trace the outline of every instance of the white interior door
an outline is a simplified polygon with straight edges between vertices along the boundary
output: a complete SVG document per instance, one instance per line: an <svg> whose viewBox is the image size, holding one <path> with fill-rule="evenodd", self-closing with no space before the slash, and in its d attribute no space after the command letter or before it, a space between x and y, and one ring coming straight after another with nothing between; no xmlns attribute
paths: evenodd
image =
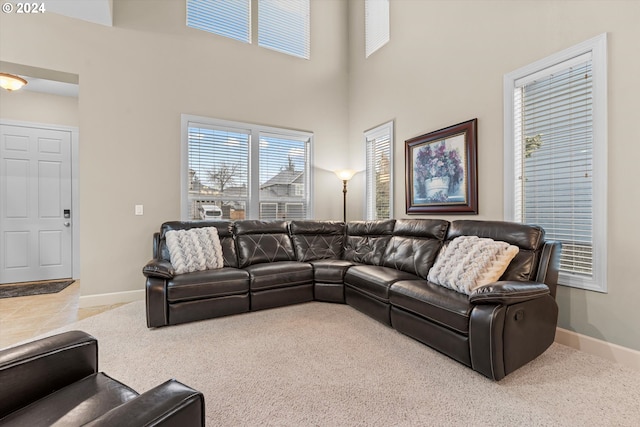
<svg viewBox="0 0 640 427"><path fill-rule="evenodd" d="M2 124L0 130L0 283L72 278L71 145L71 131Z"/></svg>

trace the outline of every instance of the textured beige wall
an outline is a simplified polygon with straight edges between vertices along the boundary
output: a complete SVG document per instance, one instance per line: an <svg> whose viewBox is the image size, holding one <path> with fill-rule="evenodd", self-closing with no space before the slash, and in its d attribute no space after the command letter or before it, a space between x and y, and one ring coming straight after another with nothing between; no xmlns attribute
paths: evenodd
<svg viewBox="0 0 640 427"><path fill-rule="evenodd" d="M341 182L327 171L339 165L347 134L347 4L339 0L312 1L312 56L308 61L185 27L185 1L114 1L114 27L107 27L50 13L39 15L0 14L0 60L19 64L79 74L80 88L78 120L80 140L79 155L81 276L83 296L142 289L144 280L140 270L151 256L151 237L162 221L179 219L180 175L180 117L182 113L313 131L315 135L315 211L318 218L341 219ZM134 216L134 204L144 204L144 216Z"/></svg>
<svg viewBox="0 0 640 427"><path fill-rule="evenodd" d="M640 57L638 53L640 1L442 1L400 0L391 2L391 41L368 59L364 57L363 0L350 2L350 128L351 154L354 162L364 159L361 132L393 118L396 126L395 167L395 217L406 217L404 195L404 141L409 138L477 117L478 125L479 215L470 218L503 219L503 78L504 74L605 32L609 35L608 54L609 115L608 240L608 293L604 294L561 287L558 293L561 327L640 351L640 283L634 263L640 258L639 231L634 225L640 206L638 187L640 175L636 160L640 154L640 130L638 126L640 89L636 79L640 74Z"/></svg>

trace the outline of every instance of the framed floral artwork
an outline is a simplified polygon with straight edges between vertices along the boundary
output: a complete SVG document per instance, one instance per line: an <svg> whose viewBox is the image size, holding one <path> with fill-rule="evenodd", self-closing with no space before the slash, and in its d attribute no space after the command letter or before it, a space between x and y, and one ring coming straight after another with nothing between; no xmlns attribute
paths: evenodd
<svg viewBox="0 0 640 427"><path fill-rule="evenodd" d="M406 183L406 214L447 213L478 214L477 183L477 118L468 121L419 136L405 141Z"/></svg>

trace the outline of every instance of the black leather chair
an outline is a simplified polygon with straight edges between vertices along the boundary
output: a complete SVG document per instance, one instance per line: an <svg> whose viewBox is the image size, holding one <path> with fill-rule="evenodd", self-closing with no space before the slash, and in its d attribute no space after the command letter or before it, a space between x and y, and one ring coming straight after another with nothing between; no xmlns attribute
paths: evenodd
<svg viewBox="0 0 640 427"><path fill-rule="evenodd" d="M0 426L42 426L61 425L78 426L82 425L99 426L204 426L204 398L201 393L174 380L170 380L140 395L136 391L103 373L98 371L98 352L96 339L83 331L70 331L0 351Z"/></svg>

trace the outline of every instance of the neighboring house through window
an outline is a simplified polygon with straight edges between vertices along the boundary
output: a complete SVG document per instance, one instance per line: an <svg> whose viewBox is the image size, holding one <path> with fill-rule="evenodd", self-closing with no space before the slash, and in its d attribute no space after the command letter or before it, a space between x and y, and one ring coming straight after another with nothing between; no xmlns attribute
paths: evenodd
<svg viewBox="0 0 640 427"><path fill-rule="evenodd" d="M393 147L393 120L363 133L364 134L366 157L366 217L368 220L387 219L391 218L393 214L393 179L393 161L392 157Z"/></svg>
<svg viewBox="0 0 640 427"><path fill-rule="evenodd" d="M606 33L506 75L504 80L505 112L505 219L540 225L545 229L547 238L562 241L559 284L605 292L607 263L606 253L607 179L607 118Z"/></svg>
<svg viewBox="0 0 640 427"><path fill-rule="evenodd" d="M181 215L183 219L200 219L199 212L202 205L214 205L220 207L223 219L305 219L312 218L310 190L311 186L310 157L312 133L193 116L182 115L183 148L182 163L182 206Z"/></svg>

